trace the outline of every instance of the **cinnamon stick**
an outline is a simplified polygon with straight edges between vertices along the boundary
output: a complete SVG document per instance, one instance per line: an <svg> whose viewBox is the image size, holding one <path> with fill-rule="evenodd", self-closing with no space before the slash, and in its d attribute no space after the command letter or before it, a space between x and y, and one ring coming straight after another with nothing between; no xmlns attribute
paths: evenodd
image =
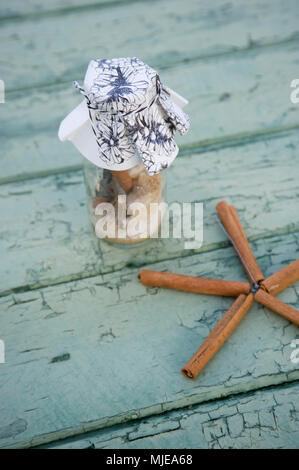
<svg viewBox="0 0 299 470"><path fill-rule="evenodd" d="M299 279L299 258L288 265L278 271L263 281L262 281L261 285L269 294L275 295L286 288Z"/></svg>
<svg viewBox="0 0 299 470"><path fill-rule="evenodd" d="M229 207L233 218L238 227L239 230L241 235L242 235L244 239L248 242L246 235L240 220L239 217L237 210L234 205L230 205Z"/></svg>
<svg viewBox="0 0 299 470"><path fill-rule="evenodd" d="M169 273L147 270L141 270L138 276L143 285L150 286L174 289L189 292L201 294L227 296L232 297L236 297L241 294L248 294L250 291L250 287L249 283L223 280L211 279L200 277L191 276Z"/></svg>
<svg viewBox="0 0 299 470"><path fill-rule="evenodd" d="M130 173L126 170L120 171L111 170L111 173L118 182L119 184L123 189L126 193L126 194L129 193L133 186L133 180L129 174Z"/></svg>
<svg viewBox="0 0 299 470"><path fill-rule="evenodd" d="M238 218L236 219L235 209L232 210L225 201L221 201L216 207L219 217L225 229L233 241L235 246L237 250L237 253L244 268L250 280L253 284L257 283L263 280L264 278L263 274L257 262L251 249L244 231Z"/></svg>
<svg viewBox="0 0 299 470"><path fill-rule="evenodd" d="M299 311L293 308L269 294L262 289L259 289L255 295L255 300L270 309L277 313L299 326Z"/></svg>
<svg viewBox="0 0 299 470"><path fill-rule="evenodd" d="M216 353L234 330L238 324L243 318L254 301L254 297L251 293L247 296L243 294L239 295L228 311L225 314L211 332L201 346L181 370L182 374L189 379L194 379L211 359Z"/></svg>

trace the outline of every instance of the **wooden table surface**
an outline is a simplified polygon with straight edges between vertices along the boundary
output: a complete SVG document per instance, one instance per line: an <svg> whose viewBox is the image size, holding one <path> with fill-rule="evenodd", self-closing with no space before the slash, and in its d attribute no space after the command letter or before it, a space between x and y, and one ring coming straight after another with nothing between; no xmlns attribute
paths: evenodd
<svg viewBox="0 0 299 470"><path fill-rule="evenodd" d="M0 337L5 343L5 363L0 365L0 447L195 448L299 447L299 364L291 360L292 342L299 338L298 328L256 303L228 341L195 381L186 380L179 371L228 308L233 299L215 297L143 287L136 278L140 267L244 281L246 277L234 252L217 223L215 205L223 199L237 207L253 249L266 276L298 257L299 247L299 104L290 102L291 81L299 76L299 5L297 0L204 1L158 0L52 0L4 1L0 9L0 77L5 83L5 103L0 104L0 203L1 213L0 240L1 260ZM71 85L74 79L81 83L90 58L137 56L157 69L163 81L191 101L186 109L193 125L187 136L177 138L181 153L167 172L169 201L204 202L204 243L199 250L185 250L183 239L152 240L143 246L125 249L97 243L87 220L81 156L70 143L61 143L56 135L60 121L81 99ZM281 300L299 308L299 282L278 295Z"/></svg>

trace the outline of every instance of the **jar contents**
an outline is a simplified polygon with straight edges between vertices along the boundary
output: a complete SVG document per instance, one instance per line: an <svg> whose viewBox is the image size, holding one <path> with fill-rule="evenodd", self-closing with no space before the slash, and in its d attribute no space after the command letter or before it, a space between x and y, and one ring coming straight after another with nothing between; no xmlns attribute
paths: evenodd
<svg viewBox="0 0 299 470"><path fill-rule="evenodd" d="M144 241L151 237L157 237L165 209L164 200L164 176L160 173L150 176L147 172L143 164L141 163L128 170L120 171L114 171L98 168L96 180L94 182L94 188L92 189L90 180L86 171L85 174L92 197L89 197L90 205L90 213L95 227L95 231L97 236L113 243L128 245Z"/></svg>
<svg viewBox="0 0 299 470"><path fill-rule="evenodd" d="M97 237L116 244L131 245L163 234L162 219L167 209L164 194L164 171L174 162L179 150L174 138L177 129L182 135L188 131L189 119L182 109L187 104L186 100L162 83L158 74L155 70L136 57L102 59L90 60L82 87L77 81L73 83L84 97L84 102L75 108L62 122L59 129L60 140L71 140L85 158L84 170L88 200L88 209Z"/></svg>

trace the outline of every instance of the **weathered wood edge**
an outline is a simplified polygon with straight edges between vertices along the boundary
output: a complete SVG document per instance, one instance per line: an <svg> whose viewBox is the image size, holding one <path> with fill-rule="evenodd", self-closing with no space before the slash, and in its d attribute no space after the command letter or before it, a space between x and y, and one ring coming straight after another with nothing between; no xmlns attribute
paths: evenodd
<svg viewBox="0 0 299 470"><path fill-rule="evenodd" d="M158 448L252 448L299 448L299 421L296 417L298 410L296 406L298 401L299 387L298 380L289 383L236 395L220 400L205 402L198 405L181 408L155 416L151 416L144 420L140 419L78 436L44 445L36 448L57 449L121 449L145 448L149 449Z"/></svg>
<svg viewBox="0 0 299 470"><path fill-rule="evenodd" d="M68 438L74 436L129 422L133 420L147 418L151 416L159 415L165 412L179 409L185 407L207 402L207 397L205 394L195 394L192 396L163 404L155 405L146 408L135 410L133 409L123 414L104 418L83 424L72 428L68 428L51 433L37 436L29 441L19 441L12 445L2 447L3 449L8 448L28 448L43 445L54 441ZM219 390L215 389L213 393L209 393L208 397L208 401L219 399L219 395L223 400L227 397L244 393L253 392L271 386L284 384L287 382L299 381L299 371L294 371L289 374L280 374L268 376L258 379L254 383L242 384L242 386L235 386L227 387L225 391L219 394Z"/></svg>

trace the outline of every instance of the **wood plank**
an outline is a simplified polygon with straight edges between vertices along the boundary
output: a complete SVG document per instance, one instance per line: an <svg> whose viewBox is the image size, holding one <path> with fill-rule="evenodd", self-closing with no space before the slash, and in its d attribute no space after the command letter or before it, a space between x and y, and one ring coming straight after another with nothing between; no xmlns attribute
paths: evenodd
<svg viewBox="0 0 299 470"><path fill-rule="evenodd" d="M31 15L39 16L42 15L46 15L50 13L59 14L74 10L81 10L91 8L95 9L105 7L109 7L123 3L130 3L130 0L64 0L63 4L60 0L28 0L25 2L21 0L15 0L3 2L1 6L0 17L1 20L10 19L23 19Z"/></svg>
<svg viewBox="0 0 299 470"><path fill-rule="evenodd" d="M1 446L23 447L38 445L105 427L214 399L299 379L298 365L290 361L291 343L296 337L298 329L279 316L255 304L223 347L195 381L186 380L179 371L181 367L198 347L231 303L232 299L148 288L141 285L137 278L138 269L131 269L120 272L1 298L1 336L6 346L6 363L1 365ZM240 263L229 247L157 264L154 268L210 276L217 276L229 279L245 279ZM283 266L298 255L298 233L256 241L253 248L266 275ZM298 308L299 282L278 295L281 299Z"/></svg>
<svg viewBox="0 0 299 470"><path fill-rule="evenodd" d="M298 30L297 20L298 4L297 0L288 0L287 6L278 0L235 1L228 3L223 0L215 0L212 6L209 0L200 1L200 7L196 0L186 2L162 0L158 2L135 2L101 10L85 9L59 15L31 18L23 22L17 21L2 22L0 33L0 42L3 46L1 53L1 78L5 81L7 90L25 88L65 81L71 82L83 76L88 62L91 58L101 58L115 56L136 56L157 67L197 58L230 52L258 45L275 43L292 37Z"/></svg>
<svg viewBox="0 0 299 470"><path fill-rule="evenodd" d="M299 126L298 106L290 101L290 79L296 76L298 67L297 60L298 41L258 53L219 58L211 61L180 65L160 74L163 80L190 100L187 110L191 119L191 128L188 134L182 137L178 135L176 139L183 151L191 147L203 150L216 144L220 145L248 138L251 134L261 136L290 127ZM57 134L59 125L64 116L80 102L80 95L70 84L11 94L7 102L0 106L0 125L2 130L0 140L2 155L0 166L0 181L4 182L57 171L80 166L82 157L70 142L62 143L58 140ZM221 70L221 80L218 79Z"/></svg>
<svg viewBox="0 0 299 470"><path fill-rule="evenodd" d="M198 449L299 449L299 410L298 406L299 384L295 382L288 385L279 386L201 405L192 406L142 420L113 427L43 446L40 448L62 449Z"/></svg>
<svg viewBox="0 0 299 470"><path fill-rule="evenodd" d="M97 251L98 240L93 234L88 222L85 206L85 190L81 171L4 185L0 186L0 208L2 220L0 231L2 269L1 282L1 294L17 289L28 289L116 270L128 265L142 265L160 260L189 255L192 251L184 248L185 238L153 239L144 245L128 248L118 248L101 241L101 251ZM222 199L235 204L250 240L299 230L298 210L294 199L298 193L298 132L280 138L201 154L186 155L168 169L168 201L190 202L195 201L204 203L204 244L196 250L202 252L228 245L228 241L217 222L215 206Z"/></svg>

